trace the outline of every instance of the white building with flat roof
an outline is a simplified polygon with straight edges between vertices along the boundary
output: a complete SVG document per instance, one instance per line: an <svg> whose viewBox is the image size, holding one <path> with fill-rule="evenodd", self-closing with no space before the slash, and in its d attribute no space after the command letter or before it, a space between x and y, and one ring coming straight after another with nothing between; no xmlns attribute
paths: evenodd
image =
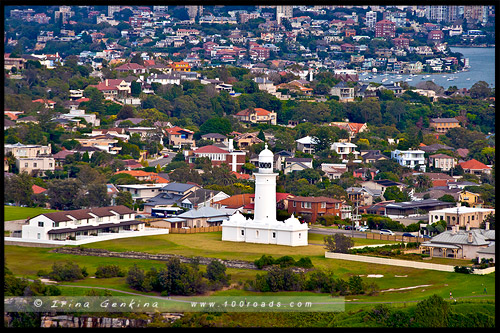
<svg viewBox="0 0 500 333"><path fill-rule="evenodd" d="M417 166L419 166L419 171L426 172L425 160L424 156L425 152L421 150L405 150L405 151L397 149L391 152L391 158L395 160L399 165L413 169Z"/></svg>

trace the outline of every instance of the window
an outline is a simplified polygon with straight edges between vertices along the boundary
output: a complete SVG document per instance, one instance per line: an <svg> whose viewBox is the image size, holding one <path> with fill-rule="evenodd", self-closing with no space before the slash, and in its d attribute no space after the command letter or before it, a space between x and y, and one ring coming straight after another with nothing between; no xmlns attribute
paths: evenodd
<svg viewBox="0 0 500 333"><path fill-rule="evenodd" d="M321 208L326 208L326 202L321 202Z"/></svg>
<svg viewBox="0 0 500 333"><path fill-rule="evenodd" d="M275 239L276 237L276 232L273 232L272 234L272 238Z"/></svg>
<svg viewBox="0 0 500 333"><path fill-rule="evenodd" d="M241 235L244 236L244 230L241 230Z"/></svg>
<svg viewBox="0 0 500 333"><path fill-rule="evenodd" d="M296 202L294 200L293 204L293 207L296 207Z"/></svg>
<svg viewBox="0 0 500 333"><path fill-rule="evenodd" d="M259 236L259 230L256 230L256 238L260 237Z"/></svg>
<svg viewBox="0 0 500 333"><path fill-rule="evenodd" d="M122 220L124 219L124 215L120 215L119 219Z"/></svg>
<svg viewBox="0 0 500 333"><path fill-rule="evenodd" d="M311 202L302 202L301 205L302 208L306 208L310 209L311 207Z"/></svg>
<svg viewBox="0 0 500 333"><path fill-rule="evenodd" d="M37 163L35 163L34 162L33 167L37 167Z"/></svg>
<svg viewBox="0 0 500 333"><path fill-rule="evenodd" d="M44 227L44 222L40 221L38 223L38 227Z"/></svg>

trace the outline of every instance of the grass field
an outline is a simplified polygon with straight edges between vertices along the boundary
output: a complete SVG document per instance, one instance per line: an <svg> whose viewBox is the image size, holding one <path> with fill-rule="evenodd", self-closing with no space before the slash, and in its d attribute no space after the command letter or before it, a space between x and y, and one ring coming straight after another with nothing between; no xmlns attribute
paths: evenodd
<svg viewBox="0 0 500 333"><path fill-rule="evenodd" d="M20 207L14 206L8 206L4 205L4 221L10 221L24 219L31 218L40 214L52 212L55 212L56 210L41 208Z"/></svg>
<svg viewBox="0 0 500 333"><path fill-rule="evenodd" d="M200 256L224 259L235 259L251 261L260 258L262 254L271 255L276 258L286 255L292 256L297 260L304 256L309 256L315 267L333 272L336 277L347 279L353 275L360 275L365 282L375 282L381 290L393 289L388 292L382 292L375 296L356 295L347 297L349 309L374 306L360 302L398 302L408 302L421 300L435 293L446 298L452 290L454 297L466 297L472 299L488 299L494 301L495 287L495 273L484 276L443 272L364 263L330 259L324 257L325 250L322 245L322 235L310 234L309 244L317 244L304 247L293 247L244 243L221 242L221 232L194 234L175 234L124 239L88 244L86 248L100 248L112 251L133 251L153 253L166 253L187 256ZM91 278L99 266L113 264L119 265L127 270L136 263L146 271L153 267L160 268L165 264L160 261L113 258L69 255L52 253L46 248L34 248L15 246L5 246L5 258L7 267L16 275L35 279L38 270L49 270L55 262L71 261L87 269L89 275L87 279L64 284L79 286L96 286L132 292L125 282L125 278L101 279ZM254 279L257 274L263 274L263 271L227 268L227 273L231 275L231 282L242 285L245 281ZM240 289L232 289L224 291L218 291L215 295L249 295L253 293ZM72 288L70 293L76 292L83 293L82 289ZM484 286L486 286L489 296L482 295ZM383 275L383 278L372 278L367 275ZM395 289L422 286L414 289L400 290ZM363 242L375 240L355 239ZM199 268L205 270L204 265Z"/></svg>

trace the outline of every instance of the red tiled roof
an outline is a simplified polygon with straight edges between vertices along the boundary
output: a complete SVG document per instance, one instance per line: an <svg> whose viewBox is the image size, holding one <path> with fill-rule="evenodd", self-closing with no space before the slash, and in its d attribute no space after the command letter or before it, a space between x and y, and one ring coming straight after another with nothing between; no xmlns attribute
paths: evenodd
<svg viewBox="0 0 500 333"><path fill-rule="evenodd" d="M259 116L265 116L270 114L271 112L262 108L254 108L253 111ZM236 113L238 114L235 115L240 116L247 116L252 113L252 110L249 108Z"/></svg>
<svg viewBox="0 0 500 333"><path fill-rule="evenodd" d="M194 154L205 153L219 153L228 154L229 152L218 147L213 145L209 145L201 147L194 151Z"/></svg>
<svg viewBox="0 0 500 333"><path fill-rule="evenodd" d="M174 127L166 129L166 132L170 134L183 134L180 132L187 132L191 134L195 132L189 131L191 130L184 129L178 126L174 126Z"/></svg>
<svg viewBox="0 0 500 333"><path fill-rule="evenodd" d="M230 173L235 175L237 179L246 179L244 180L250 179L250 175L246 174L242 174L234 171L231 171Z"/></svg>
<svg viewBox="0 0 500 333"><path fill-rule="evenodd" d="M33 186L32 184L32 189L34 194L39 194L44 192L47 191L47 190L39 186L34 184Z"/></svg>
<svg viewBox="0 0 500 333"><path fill-rule="evenodd" d="M474 159L471 159L471 160L464 162L458 164L465 170L467 169L470 170L490 169L492 169L491 168L484 164Z"/></svg>
<svg viewBox="0 0 500 333"><path fill-rule="evenodd" d="M250 203L252 194L248 193L244 194L242 194L234 195L228 198L217 201L216 204L220 204L226 206L230 208L238 208L242 206L244 206Z"/></svg>

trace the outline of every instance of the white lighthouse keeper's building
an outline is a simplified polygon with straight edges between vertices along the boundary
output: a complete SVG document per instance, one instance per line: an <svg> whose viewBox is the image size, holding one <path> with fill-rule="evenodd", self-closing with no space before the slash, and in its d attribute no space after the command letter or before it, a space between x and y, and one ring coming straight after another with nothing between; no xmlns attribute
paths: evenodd
<svg viewBox="0 0 500 333"><path fill-rule="evenodd" d="M255 176L255 197L254 220L247 219L238 212L222 223L222 241L229 241L295 246L304 246L308 245L308 229L307 224L301 224L299 220L293 216L283 222L276 220L276 179L278 174L273 172L273 153L267 149L267 144L264 149L259 155L259 169Z"/></svg>

